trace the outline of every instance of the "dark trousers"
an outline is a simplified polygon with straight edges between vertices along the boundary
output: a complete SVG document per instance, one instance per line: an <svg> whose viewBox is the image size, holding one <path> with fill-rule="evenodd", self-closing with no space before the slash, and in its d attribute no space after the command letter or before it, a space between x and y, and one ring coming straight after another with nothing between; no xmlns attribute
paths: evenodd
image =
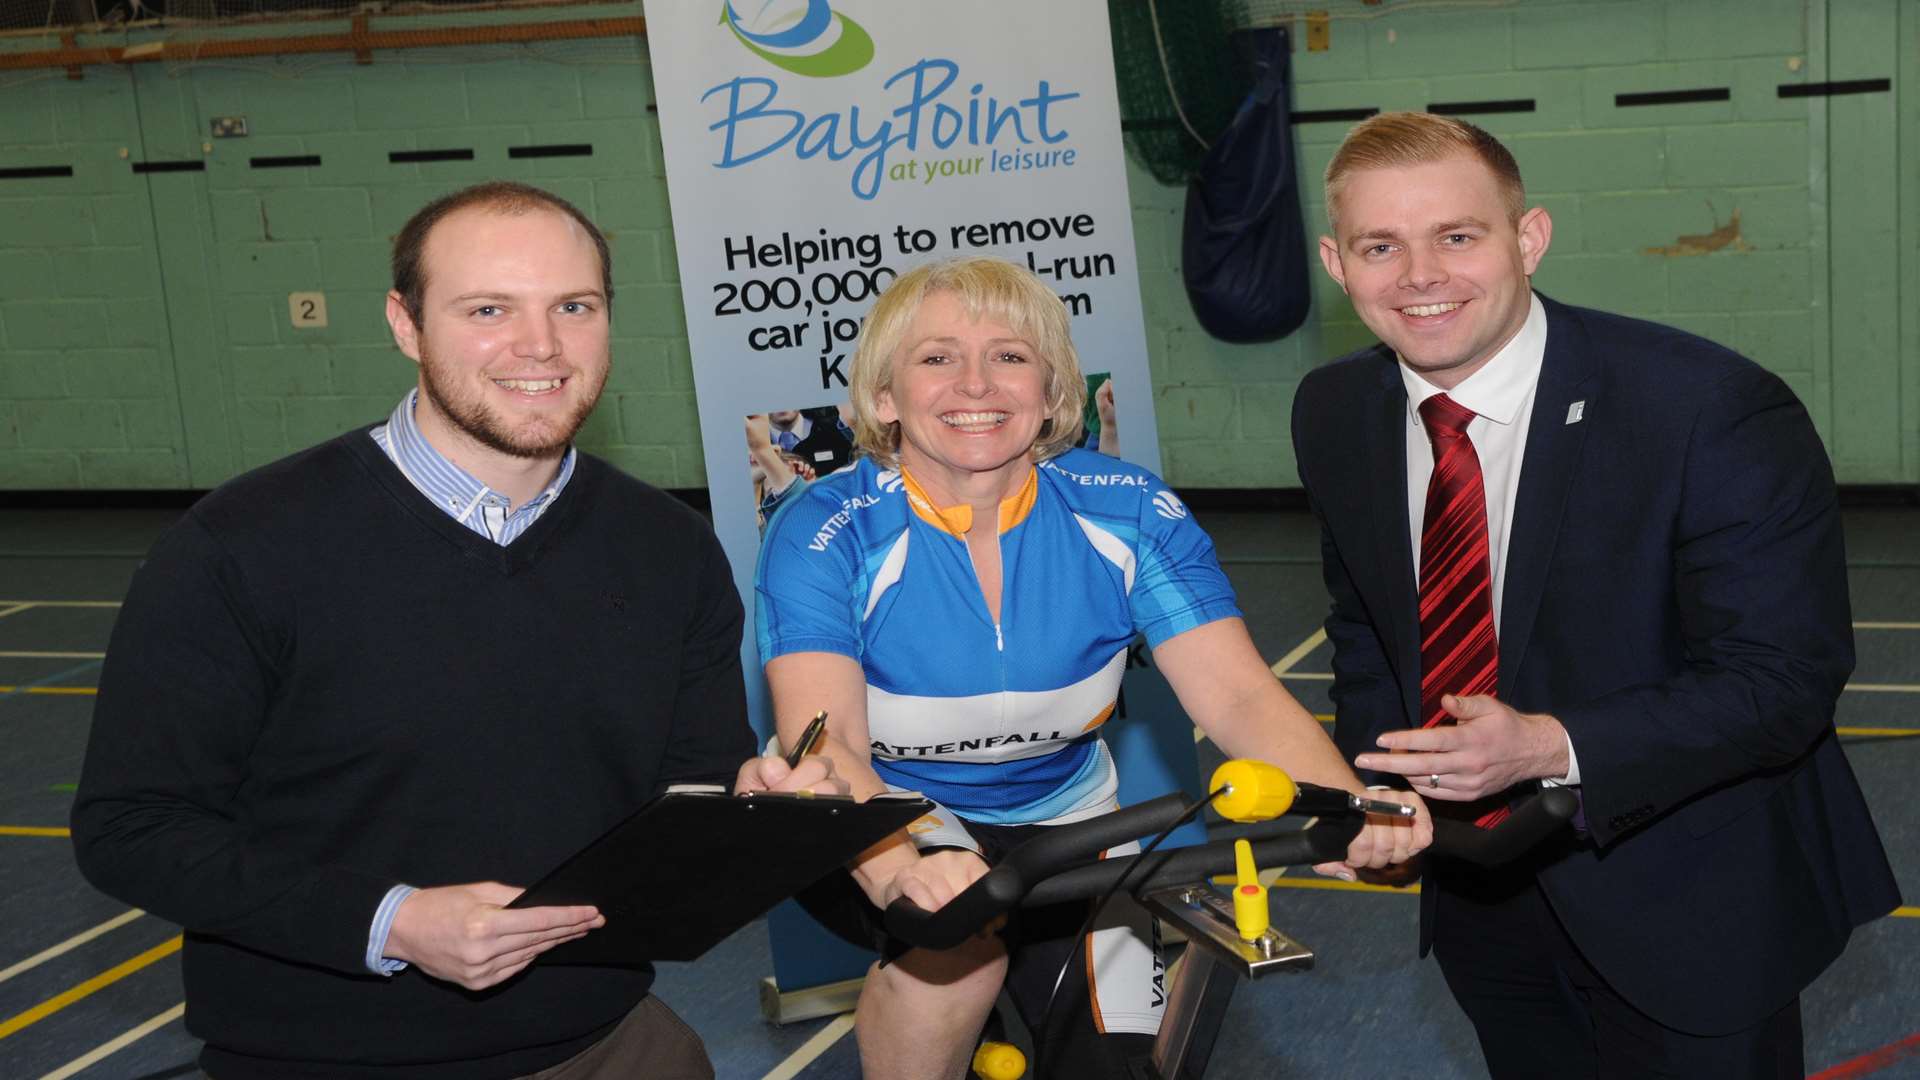
<svg viewBox="0 0 1920 1080"><path fill-rule="evenodd" d="M1490 1075L1497 1080L1538 1077L1637 1080L1644 1078L1800 1078L1804 1076L1801 1020L1798 998L1750 1028L1715 1037L1688 1034L1663 1026L1625 1001L1595 973L1561 925L1531 874L1491 875L1449 867L1429 876L1428 887L1438 890L1433 950L1454 997L1475 1026Z"/></svg>
<svg viewBox="0 0 1920 1080"><path fill-rule="evenodd" d="M649 994L602 1039L568 1060L527 1077L522 1080L629 1080L640 1077L650 1080L713 1080L714 1071L701 1040L690 1027L656 996Z"/></svg>

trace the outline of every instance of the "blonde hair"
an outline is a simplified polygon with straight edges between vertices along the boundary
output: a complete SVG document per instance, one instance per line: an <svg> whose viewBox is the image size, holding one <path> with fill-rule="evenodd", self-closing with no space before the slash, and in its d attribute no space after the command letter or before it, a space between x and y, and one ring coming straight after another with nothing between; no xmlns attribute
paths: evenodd
<svg viewBox="0 0 1920 1080"><path fill-rule="evenodd" d="M1046 417L1032 450L1035 460L1046 460L1073 446L1080 437L1087 394L1069 327L1069 316L1062 301L1032 272L1008 261L987 257L965 257L923 265L899 277L884 291L868 315L856 346L849 383L855 444L861 451L888 466L896 465L900 439L899 424L878 421L879 396L891 390L895 357L925 298L939 292L954 296L970 320L988 319L1003 324L1033 345L1046 376Z"/></svg>
<svg viewBox="0 0 1920 1080"><path fill-rule="evenodd" d="M1518 165L1509 150L1488 132L1470 123L1429 113L1387 112L1369 118L1354 126L1329 162L1325 174L1325 199L1330 228L1337 232L1338 203L1349 175L1358 171L1429 164L1465 154L1481 162L1493 173L1512 222L1517 222L1526 209L1525 191Z"/></svg>

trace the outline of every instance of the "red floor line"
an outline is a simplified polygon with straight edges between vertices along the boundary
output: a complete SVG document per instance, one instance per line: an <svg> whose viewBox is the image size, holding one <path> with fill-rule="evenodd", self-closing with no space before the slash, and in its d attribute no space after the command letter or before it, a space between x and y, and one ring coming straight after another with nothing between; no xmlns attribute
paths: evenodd
<svg viewBox="0 0 1920 1080"><path fill-rule="evenodd" d="M1811 1076L1807 1080L1851 1080L1869 1075L1911 1057L1920 1057L1920 1032L1886 1046L1838 1064Z"/></svg>

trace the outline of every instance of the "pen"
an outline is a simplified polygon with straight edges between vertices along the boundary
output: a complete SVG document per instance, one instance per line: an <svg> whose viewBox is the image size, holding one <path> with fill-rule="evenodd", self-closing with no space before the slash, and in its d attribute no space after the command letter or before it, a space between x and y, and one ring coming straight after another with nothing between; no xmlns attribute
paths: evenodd
<svg viewBox="0 0 1920 1080"><path fill-rule="evenodd" d="M828 712L823 709L818 712L793 748L784 759L789 768L797 766L805 755L813 751L823 735Z"/></svg>

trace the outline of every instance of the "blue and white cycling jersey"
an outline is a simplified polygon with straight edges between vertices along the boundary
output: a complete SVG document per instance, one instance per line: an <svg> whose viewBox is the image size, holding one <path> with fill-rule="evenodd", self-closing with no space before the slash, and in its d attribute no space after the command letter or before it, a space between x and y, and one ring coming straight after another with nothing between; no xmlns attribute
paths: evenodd
<svg viewBox="0 0 1920 1080"><path fill-rule="evenodd" d="M867 461L816 482L784 505L767 529L756 577L756 629L761 659L814 650L858 659L865 673L872 760L880 777L895 788L920 791L965 819L994 824L1065 823L1112 809L1116 787L1112 760L1097 731L1114 709L1129 646L1140 632L1151 646L1211 621L1240 614L1209 540L1164 482L1145 470L1097 453L1074 449L1037 466L999 512L1002 577L1001 620L992 621L964 543L969 508L937 509L908 474ZM972 846L942 828L915 831L918 842Z"/></svg>

